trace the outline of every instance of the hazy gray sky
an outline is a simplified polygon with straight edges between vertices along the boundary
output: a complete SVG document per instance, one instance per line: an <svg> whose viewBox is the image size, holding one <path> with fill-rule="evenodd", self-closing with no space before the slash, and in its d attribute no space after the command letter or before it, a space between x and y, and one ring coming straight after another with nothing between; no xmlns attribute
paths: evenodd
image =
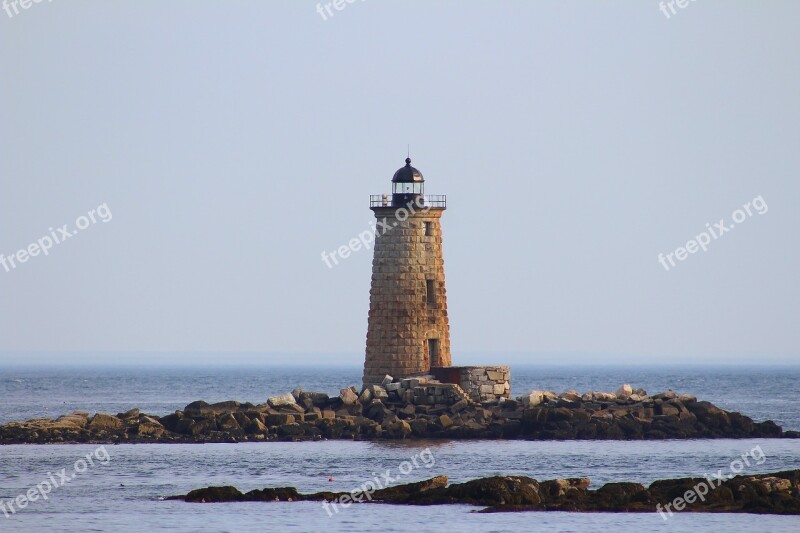
<svg viewBox="0 0 800 533"><path fill-rule="evenodd" d="M113 352L258 352L286 354L292 362L359 363L363 361L372 251L359 251L331 270L320 259L369 227L368 194L385 193L410 144L414 164L425 175L428 194L448 194L448 209L443 219L445 264L454 362L599 362L798 361L798 323L800 116L800 2L786 1L699 0L667 19L656 1L356 1L323 20L314 1L60 0L35 4L11 18L0 11L0 180L0 253L8 256L105 203L113 215L7 272L0 266L0 364L30 360L33 351L62 362L123 358ZM668 271L657 261L759 195L769 207ZM191 362L189 355L158 355L148 360Z"/></svg>

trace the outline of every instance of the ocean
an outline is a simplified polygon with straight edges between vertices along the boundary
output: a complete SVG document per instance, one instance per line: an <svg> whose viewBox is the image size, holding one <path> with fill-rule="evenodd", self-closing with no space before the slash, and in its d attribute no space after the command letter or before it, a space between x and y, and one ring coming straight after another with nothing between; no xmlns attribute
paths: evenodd
<svg viewBox="0 0 800 533"><path fill-rule="evenodd" d="M96 445L0 446L0 503L10 501L64 469L75 478L6 518L0 506L0 531L232 531L604 531L621 528L643 531L800 531L800 518L735 514L677 514L665 520L658 514L529 513L475 514L470 506L415 507L369 504L327 511L320 503L296 502L221 504L187 504L162 498L209 485L233 485L243 490L273 486L295 486L302 492L352 490L389 471L399 484L445 474L454 482L501 474L519 474L541 479L560 477L590 477L593 489L609 481L636 481L646 484L656 479L706 475L729 467L732 461L757 447L767 456L761 465L753 462L743 473L760 473L800 468L800 441L787 439L714 440L626 442L622 441L450 441L254 443L189 445L106 445L100 454ZM0 423L43 416L54 417L76 409L114 414L138 406L143 412L165 415L197 399L213 402L232 399L262 404L269 395L285 393L297 386L335 394L343 386L360 383L360 368L108 368L0 369ZM795 405L800 389L800 367L598 367L516 366L512 368L512 393L521 394L532 389L614 390L625 381L653 393L668 389L694 394L726 409L739 411L759 421L771 418L786 429L800 430L800 412ZM432 459L402 473L401 465L423 453Z"/></svg>

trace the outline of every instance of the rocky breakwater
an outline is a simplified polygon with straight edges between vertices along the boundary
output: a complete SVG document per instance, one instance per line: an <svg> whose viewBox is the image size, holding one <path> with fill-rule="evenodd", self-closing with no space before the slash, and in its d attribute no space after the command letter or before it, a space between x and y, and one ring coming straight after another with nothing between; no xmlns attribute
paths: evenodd
<svg viewBox="0 0 800 533"><path fill-rule="evenodd" d="M372 385L360 390L354 386L342 389L338 396L298 389L258 405L231 401L210 404L199 400L167 416L142 414L137 408L115 415L100 413L75 412L55 419L37 419L0 425L0 444L33 443L134 443L165 442L184 443L338 439L361 440L421 438L461 439L465 438L555 440L586 439L666 439L699 438L800 437L797 432L784 431L771 421L757 422L739 413L729 412L689 395L679 395L670 391L650 396L625 384L616 393L567 391L561 394L548 391L533 391L514 400L503 398L493 401L475 402L457 385L420 377L395 380L388 375L381 385Z"/></svg>
<svg viewBox="0 0 800 533"><path fill-rule="evenodd" d="M609 483L595 490L589 490L590 480L586 478L557 479L544 481L522 476L496 476L449 485L447 476L439 476L425 481L370 491L301 493L292 487L258 489L244 493L231 486L201 488L181 496L168 498L192 503L321 501L330 514L354 503L384 503L418 505L466 504L484 507L483 512L558 511L583 512L644 512L659 513L664 520L680 512L727 512L800 515L800 470L751 476L737 476L707 490L700 489L706 478L688 478L656 481L646 487L638 483L627 482Z"/></svg>

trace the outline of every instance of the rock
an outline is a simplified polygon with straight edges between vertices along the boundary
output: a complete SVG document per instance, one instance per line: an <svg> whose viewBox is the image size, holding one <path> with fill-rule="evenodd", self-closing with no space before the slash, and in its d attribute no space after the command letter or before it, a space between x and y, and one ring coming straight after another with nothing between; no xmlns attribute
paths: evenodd
<svg viewBox="0 0 800 533"><path fill-rule="evenodd" d="M275 408L287 406L293 406L297 404L295 398L292 393L288 393L280 396L271 397L268 399L268 403L271 407Z"/></svg>
<svg viewBox="0 0 800 533"><path fill-rule="evenodd" d="M301 400L311 400L312 404L316 407L322 408L326 407L329 401L329 395L325 393L319 392L311 392L303 391L300 396Z"/></svg>
<svg viewBox="0 0 800 533"><path fill-rule="evenodd" d="M300 436L304 433L299 423L290 423L282 425L277 428L277 435L284 437L293 437Z"/></svg>
<svg viewBox="0 0 800 533"><path fill-rule="evenodd" d="M192 435L206 435L213 431L217 431L216 419L212 417L196 421L194 425L192 426L190 431Z"/></svg>
<svg viewBox="0 0 800 533"><path fill-rule="evenodd" d="M444 414L443 414L438 418L438 422L444 430L445 429L446 429L453 425L453 421L452 420L448 415Z"/></svg>
<svg viewBox="0 0 800 533"><path fill-rule="evenodd" d="M76 411L66 415L59 417L56 421L57 423L66 424L73 426L77 428L83 428L87 426L89 418L89 416L87 412Z"/></svg>
<svg viewBox="0 0 800 533"><path fill-rule="evenodd" d="M454 413L458 413L464 409L469 405L468 401L464 399L463 399L450 406L450 411Z"/></svg>
<svg viewBox="0 0 800 533"><path fill-rule="evenodd" d="M212 404L209 406L214 414L219 414L236 411L240 408L242 404L237 401L225 401Z"/></svg>
<svg viewBox="0 0 800 533"><path fill-rule="evenodd" d="M191 491L182 499L187 502L192 503L206 503L229 502L241 501L244 495L237 489L231 486L226 486L222 487L210 487Z"/></svg>
<svg viewBox="0 0 800 533"><path fill-rule="evenodd" d="M214 411L208 403L204 401L200 400L201 401L196 401L189 404L183 409L184 414L191 417L198 416L205 416L210 414L214 414Z"/></svg>
<svg viewBox="0 0 800 533"><path fill-rule="evenodd" d="M580 394L573 390L568 390L570 391L566 391L559 396L560 399L564 399L573 402L579 402L583 400Z"/></svg>
<svg viewBox="0 0 800 533"><path fill-rule="evenodd" d="M184 414L180 411L176 411L175 413L159 418L158 420L160 424L170 431L176 431L179 422L184 419Z"/></svg>
<svg viewBox="0 0 800 533"><path fill-rule="evenodd" d="M681 413L677 407L667 404L662 404L656 407L656 411L659 415L668 416L677 416Z"/></svg>
<svg viewBox="0 0 800 533"><path fill-rule="evenodd" d="M415 419L408 422L412 430L412 434L417 437L427 437L429 429L429 424L427 420L423 419Z"/></svg>
<svg viewBox="0 0 800 533"><path fill-rule="evenodd" d="M246 428L246 432L249 434L268 433L270 429L258 419L254 419Z"/></svg>
<svg viewBox="0 0 800 533"><path fill-rule="evenodd" d="M636 500L647 499L647 489L642 485L638 483L624 482L619 482L615 483L608 483L597 490L597 494L601 499L613 504L613 505L626 504Z"/></svg>
<svg viewBox="0 0 800 533"><path fill-rule="evenodd" d="M382 381L381 386L385 388L394 381L393 377L389 375L386 375Z"/></svg>
<svg viewBox="0 0 800 533"><path fill-rule="evenodd" d="M368 389L371 392L373 399L384 400L388 399L388 394L386 390L382 386L376 385L370 385Z"/></svg>
<svg viewBox="0 0 800 533"><path fill-rule="evenodd" d="M348 387L348 388L341 389L339 397L344 405L355 405L359 398L358 393L354 392L352 388Z"/></svg>
<svg viewBox="0 0 800 533"><path fill-rule="evenodd" d="M304 391L300 386L297 387L291 391L291 395L295 398L295 402L299 402Z"/></svg>
<svg viewBox="0 0 800 533"><path fill-rule="evenodd" d="M230 413L226 413L220 417L217 421L218 426L220 430L229 431L238 430L242 429L235 417Z"/></svg>
<svg viewBox="0 0 800 533"><path fill-rule="evenodd" d="M184 496L175 496L167 499L200 503L233 502L314 501L341 501L344 496L354 503L379 502L394 504L421 505L464 504L486 507L482 512L527 511L646 512L655 514L663 511L665 505L691 492L698 493L696 487L707 482L704 478L665 480L654 481L648 489L637 483L609 483L595 491L588 490L589 480L585 478L555 479L540 482L532 478L521 476L496 476L448 485L447 476L438 476L421 482L392 486L373 491L368 498L355 499L350 492L337 493L325 492L302 494L292 487L269 488L251 491L244 494L234 487L211 487L195 490ZM694 512L746 512L764 514L800 515L800 496L796 490L800 481L800 470L744 477L739 476L704 494L703 498L686 499L686 508Z"/></svg>
<svg viewBox="0 0 800 533"><path fill-rule="evenodd" d="M531 478L520 476L496 476L451 485L444 490L435 491L426 495L421 494L414 497L414 503L462 503L485 506L490 506L538 504L542 502L542 497L539 490L539 482Z"/></svg>
<svg viewBox="0 0 800 533"><path fill-rule="evenodd" d="M138 429L138 434L141 438L142 436L146 437L159 438L165 433L165 428L161 424L157 422L153 419L147 419L149 420L140 423Z"/></svg>
<svg viewBox="0 0 800 533"><path fill-rule="evenodd" d="M89 429L93 431L111 431L119 429L123 427L123 421L111 415L101 413L97 413L92 419L89 425Z"/></svg>
<svg viewBox="0 0 800 533"><path fill-rule="evenodd" d="M372 393L369 388L365 388L364 390L359 397L358 400L361 404L367 404L371 402L373 398Z"/></svg>
<svg viewBox="0 0 800 533"><path fill-rule="evenodd" d="M603 401L601 402L613 401L617 399L617 395L613 393L601 392L592 392L594 402L595 401Z"/></svg>
<svg viewBox="0 0 800 533"><path fill-rule="evenodd" d="M117 414L117 418L122 419L132 419L130 418L137 419L140 415L140 410L137 408L133 408L126 412Z"/></svg>
<svg viewBox="0 0 800 533"><path fill-rule="evenodd" d="M633 392L631 385L627 384L623 384L622 386L618 388L616 392L616 396L619 398L628 398Z"/></svg>
<svg viewBox="0 0 800 533"><path fill-rule="evenodd" d="M384 429L385 431L390 438L403 439L407 437L412 434L412 429L409 423L403 420L397 420Z"/></svg>
<svg viewBox="0 0 800 533"><path fill-rule="evenodd" d="M194 434L192 430L196 423L192 418L184 418L177 422L177 423L172 431L181 434L187 435Z"/></svg>
<svg viewBox="0 0 800 533"><path fill-rule="evenodd" d="M518 397L517 400L525 407L533 407L539 405L544 401L545 395L544 391L534 390L527 395Z"/></svg>
<svg viewBox="0 0 800 533"><path fill-rule="evenodd" d="M265 424L271 427L294 423L296 419L294 415L290 414L282 413L278 413L274 414L270 414L266 415Z"/></svg>

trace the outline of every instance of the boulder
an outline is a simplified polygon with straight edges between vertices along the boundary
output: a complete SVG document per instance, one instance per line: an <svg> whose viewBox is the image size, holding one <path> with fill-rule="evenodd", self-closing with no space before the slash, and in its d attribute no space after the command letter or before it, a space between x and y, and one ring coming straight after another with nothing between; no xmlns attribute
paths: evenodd
<svg viewBox="0 0 800 533"><path fill-rule="evenodd" d="M373 398L372 393L369 388L365 388L364 390L359 397L358 400L361 404L367 404L371 402Z"/></svg>
<svg viewBox="0 0 800 533"><path fill-rule="evenodd" d="M182 419L176 423L175 427L171 430L180 434L187 435L194 434L192 430L196 423L192 418L186 418Z"/></svg>
<svg viewBox="0 0 800 533"><path fill-rule="evenodd" d="M206 416L210 414L215 414L213 408L212 410L211 405L204 401L200 400L191 403L184 407L183 411L186 415L191 417L200 416Z"/></svg>
<svg viewBox="0 0 800 533"><path fill-rule="evenodd" d="M384 400L388 399L388 394L386 390L382 386L376 385L370 385L368 389L371 393L372 397L375 399Z"/></svg>
<svg viewBox="0 0 800 533"><path fill-rule="evenodd" d="M291 414L281 413L267 414L265 424L270 427L293 423L295 422L295 416Z"/></svg>
<svg viewBox="0 0 800 533"><path fill-rule="evenodd" d="M457 402L451 406L450 407L451 412L454 413L458 413L466 408L469 404L469 403L466 399L462 399Z"/></svg>
<svg viewBox="0 0 800 533"><path fill-rule="evenodd" d="M208 407L216 414L228 412L238 411L242 404L237 401L224 401L212 404Z"/></svg>
<svg viewBox="0 0 800 533"><path fill-rule="evenodd" d="M165 428L159 423L153 419L149 419L140 423L138 429L138 435L148 437L154 438L158 438L162 436L165 432Z"/></svg>
<svg viewBox="0 0 800 533"><path fill-rule="evenodd" d="M109 414L97 413L92 419L88 426L91 431L111 431L119 429L123 427L123 421Z"/></svg>
<svg viewBox="0 0 800 533"><path fill-rule="evenodd" d="M677 397L676 393L671 390L665 392L656 394L653 397L653 399L660 400L674 399Z"/></svg>
<svg viewBox="0 0 800 533"><path fill-rule="evenodd" d="M87 426L89 419L88 413L79 411L76 411L66 415L60 417L55 421L58 423L67 425L71 425L77 428L83 428Z"/></svg>
<svg viewBox="0 0 800 533"><path fill-rule="evenodd" d="M517 398L524 407L533 407L539 405L544 401L545 395L544 391L534 390L528 394Z"/></svg>
<svg viewBox="0 0 800 533"><path fill-rule="evenodd" d="M220 430L228 431L232 431L242 429L238 422L236 418L230 413L221 415L217 422Z"/></svg>
<svg viewBox="0 0 800 533"><path fill-rule="evenodd" d="M184 414L180 411L176 411L175 413L161 417L158 420L164 427L170 431L176 431L176 428L179 422L184 419Z"/></svg>
<svg viewBox="0 0 800 533"><path fill-rule="evenodd" d="M323 408L327 406L329 399L329 395L325 393L319 392L309 392L305 391L300 394L301 400L310 400L315 407Z"/></svg>
<svg viewBox="0 0 800 533"><path fill-rule="evenodd" d="M628 398L632 393L633 395L633 390L630 384L624 384L618 388L615 395L619 398Z"/></svg>
<svg viewBox="0 0 800 533"><path fill-rule="evenodd" d="M617 395L613 393L603 392L593 392L593 401L599 401L604 402L613 401L617 399Z"/></svg>
<svg viewBox="0 0 800 533"><path fill-rule="evenodd" d="M269 431L268 427L262 423L259 419L254 419L246 428L246 432L249 434L261 434L268 433Z"/></svg>
<svg viewBox="0 0 800 533"><path fill-rule="evenodd" d="M344 405L354 405L359 399L359 395L350 387L341 389L339 397Z"/></svg>
<svg viewBox="0 0 800 533"><path fill-rule="evenodd" d="M289 424L285 424L278 427L277 430L278 435L285 437L295 437L303 435L303 430L300 424L296 423L291 423Z"/></svg>
<svg viewBox="0 0 800 533"><path fill-rule="evenodd" d="M385 433L391 438L402 439L406 438L412 433L412 429L409 423L403 420L397 420L387 426L381 425L384 429Z"/></svg>
<svg viewBox="0 0 800 533"><path fill-rule="evenodd" d="M453 421L448 415L444 414L443 414L438 417L438 422L444 430L445 429L446 429L453 425Z"/></svg>
<svg viewBox="0 0 800 533"><path fill-rule="evenodd" d="M559 399L564 399L573 402L578 402L582 401L582 396L576 391L572 390L568 390L559 395Z"/></svg>
<svg viewBox="0 0 800 533"><path fill-rule="evenodd" d="M268 401L269 406L275 408L287 406L292 406L296 405L296 401L294 396L290 393L288 393L280 396L270 397Z"/></svg>
<svg viewBox="0 0 800 533"><path fill-rule="evenodd" d="M122 419L138 419L138 418L140 414L140 410L137 408L133 408L126 412L117 414L117 418Z"/></svg>

